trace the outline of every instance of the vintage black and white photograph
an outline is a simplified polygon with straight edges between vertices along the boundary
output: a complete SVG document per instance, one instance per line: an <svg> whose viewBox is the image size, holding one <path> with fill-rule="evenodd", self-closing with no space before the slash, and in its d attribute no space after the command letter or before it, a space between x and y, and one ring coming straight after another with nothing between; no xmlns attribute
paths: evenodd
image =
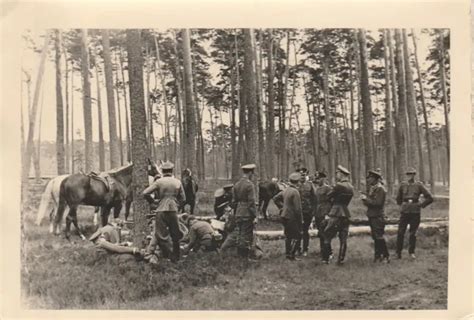
<svg viewBox="0 0 474 320"><path fill-rule="evenodd" d="M21 302L26 309L91 310L446 310L448 306L448 258L450 203L451 30L447 28L406 28L272 28L24 29L21 34L21 101L17 101L21 134Z"/></svg>

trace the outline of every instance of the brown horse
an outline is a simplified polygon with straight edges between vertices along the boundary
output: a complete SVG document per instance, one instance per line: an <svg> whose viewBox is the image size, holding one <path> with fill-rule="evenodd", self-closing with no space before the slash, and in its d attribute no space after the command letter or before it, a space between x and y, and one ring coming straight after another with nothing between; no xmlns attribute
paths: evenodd
<svg viewBox="0 0 474 320"><path fill-rule="evenodd" d="M58 226L60 225L66 205L69 207L69 212L66 218L66 224L65 235L69 240L70 227L72 222L83 239L85 238L78 225L77 218L77 207L80 205L86 205L100 207L101 223L103 227L107 224L109 215L112 208L114 209L114 217L117 218L121 210L123 201L127 198L132 180L132 174L133 164L129 164L120 168L113 170L107 172L108 185L101 181L83 173L77 173L69 176L61 183L57 213L53 223L53 232L58 233ZM148 174L156 174L158 169L149 160Z"/></svg>

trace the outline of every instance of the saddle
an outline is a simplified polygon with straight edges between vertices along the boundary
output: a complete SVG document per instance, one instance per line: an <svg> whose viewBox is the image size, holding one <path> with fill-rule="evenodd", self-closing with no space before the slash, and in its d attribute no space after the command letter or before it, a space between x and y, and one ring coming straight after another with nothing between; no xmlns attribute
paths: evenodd
<svg viewBox="0 0 474 320"><path fill-rule="evenodd" d="M90 178L103 183L108 193L110 191L113 184L114 183L109 174L105 172L98 173L93 171L91 171L87 176L91 177Z"/></svg>

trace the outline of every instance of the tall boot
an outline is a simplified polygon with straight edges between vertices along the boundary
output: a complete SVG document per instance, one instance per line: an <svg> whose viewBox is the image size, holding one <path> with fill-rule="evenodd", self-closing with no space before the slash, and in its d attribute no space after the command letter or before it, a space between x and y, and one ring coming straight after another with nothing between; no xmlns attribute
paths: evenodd
<svg viewBox="0 0 474 320"><path fill-rule="evenodd" d="M177 262L180 258L180 249L179 242L173 242L173 252L171 257L171 261L173 262Z"/></svg>
<svg viewBox="0 0 474 320"><path fill-rule="evenodd" d="M380 240L378 239L374 239L374 262L376 262L380 260L381 256L381 251Z"/></svg>
<svg viewBox="0 0 474 320"><path fill-rule="evenodd" d="M380 241L381 245L380 244L381 248L381 254L383 258L388 258L390 256L385 239L381 239Z"/></svg>
<svg viewBox="0 0 474 320"><path fill-rule="evenodd" d="M285 253L287 258L291 257L291 239L287 238L285 240Z"/></svg>
<svg viewBox="0 0 474 320"><path fill-rule="evenodd" d="M346 242L344 241L345 242L341 242L340 245L338 260L338 264L343 264L344 262L347 246Z"/></svg>
<svg viewBox="0 0 474 320"><path fill-rule="evenodd" d="M415 253L416 241L416 235L410 235L409 240L409 254L413 254Z"/></svg>

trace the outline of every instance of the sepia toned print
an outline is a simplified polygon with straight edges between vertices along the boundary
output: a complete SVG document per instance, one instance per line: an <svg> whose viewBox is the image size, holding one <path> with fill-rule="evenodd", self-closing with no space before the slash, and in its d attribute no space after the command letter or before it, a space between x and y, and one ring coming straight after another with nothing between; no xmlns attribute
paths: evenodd
<svg viewBox="0 0 474 320"><path fill-rule="evenodd" d="M224 310L419 310L447 309L450 165L450 29L270 29L56 29L23 31L21 117L22 190L21 231L21 294L28 308L67 309Z"/></svg>

